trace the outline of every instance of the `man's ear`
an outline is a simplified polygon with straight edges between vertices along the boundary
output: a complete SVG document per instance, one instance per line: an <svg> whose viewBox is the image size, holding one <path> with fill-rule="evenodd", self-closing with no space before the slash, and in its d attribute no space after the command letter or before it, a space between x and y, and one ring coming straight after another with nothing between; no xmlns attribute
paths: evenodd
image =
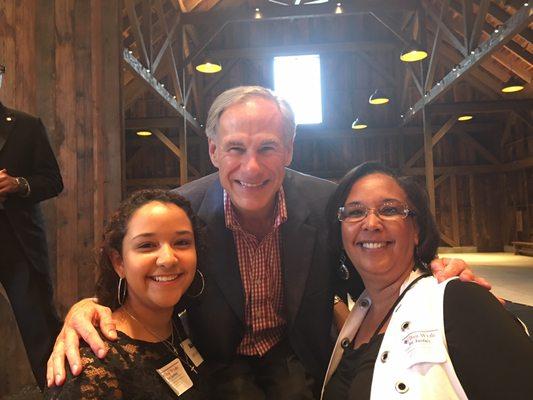
<svg viewBox="0 0 533 400"><path fill-rule="evenodd" d="M117 273L119 277L124 278L125 274L124 265L122 257L119 253L119 252L114 249L109 253L109 257L115 271Z"/></svg>
<svg viewBox="0 0 533 400"><path fill-rule="evenodd" d="M213 165L218 168L219 167L218 158L219 153L218 149L218 145L216 143L214 139L209 138L208 141L209 156Z"/></svg>

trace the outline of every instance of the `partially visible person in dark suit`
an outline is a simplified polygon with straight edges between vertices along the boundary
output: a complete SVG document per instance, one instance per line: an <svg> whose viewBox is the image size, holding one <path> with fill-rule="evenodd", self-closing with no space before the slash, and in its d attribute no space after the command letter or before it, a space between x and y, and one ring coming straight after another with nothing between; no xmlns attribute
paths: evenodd
<svg viewBox="0 0 533 400"><path fill-rule="evenodd" d="M39 205L41 201L57 196L64 189L58 165L49 143L45 128L40 119L6 107L0 102L0 280L10 300L34 375L40 387L44 388L46 372L46 361L60 327L60 323L53 304L53 295L43 218ZM0 89L5 71L5 66L0 64Z"/></svg>

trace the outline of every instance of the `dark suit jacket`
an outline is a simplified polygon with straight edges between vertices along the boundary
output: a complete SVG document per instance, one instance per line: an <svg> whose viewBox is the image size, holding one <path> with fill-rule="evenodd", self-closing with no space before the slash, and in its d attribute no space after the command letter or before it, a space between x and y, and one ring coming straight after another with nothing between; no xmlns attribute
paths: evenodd
<svg viewBox="0 0 533 400"><path fill-rule="evenodd" d="M9 195L7 199L3 204L5 213L13 228L16 236L23 248L26 255L36 270L46 274L49 269L46 240L42 216L38 203L44 200L58 195L64 189L58 165L49 143L45 129L40 119L16 110L8 109L0 103L0 169L7 169L8 174L15 177L21 176L27 179L31 189L31 194L26 199L16 195Z"/></svg>
<svg viewBox="0 0 533 400"><path fill-rule="evenodd" d="M293 350L311 374L319 380L323 377L332 348L330 333L332 314L332 296L331 283L334 260L326 245L325 204L336 187L333 183L287 169L283 185L287 204L288 220L281 227L282 247L282 267L285 313L287 324L287 335ZM225 227L223 204L223 191L216 173L182 186L176 191L190 200L194 209L208 227L208 246L209 260L207 265L199 266L206 277L206 290L198 302L187 309L194 342L210 361L228 362L234 355L244 333L244 292L232 232Z"/></svg>

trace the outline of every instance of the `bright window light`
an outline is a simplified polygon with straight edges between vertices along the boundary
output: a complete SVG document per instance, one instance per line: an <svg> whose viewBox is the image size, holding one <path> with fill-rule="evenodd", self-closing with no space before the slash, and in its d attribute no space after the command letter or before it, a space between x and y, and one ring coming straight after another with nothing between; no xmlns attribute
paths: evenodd
<svg viewBox="0 0 533 400"><path fill-rule="evenodd" d="M287 100L290 104L294 111L297 124L317 124L322 122L321 84L320 69L320 55L302 55L300 56L286 56L274 57L274 89L277 94Z"/></svg>

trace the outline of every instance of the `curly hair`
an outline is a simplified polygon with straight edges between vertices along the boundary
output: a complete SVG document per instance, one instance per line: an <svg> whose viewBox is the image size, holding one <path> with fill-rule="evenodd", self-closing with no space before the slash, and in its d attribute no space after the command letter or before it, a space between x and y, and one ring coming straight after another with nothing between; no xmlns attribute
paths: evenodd
<svg viewBox="0 0 533 400"><path fill-rule="evenodd" d="M377 173L387 175L394 179L407 196L408 202L414 209L416 213L414 218L419 232L419 243L416 249L416 258L417 268L426 269L424 264L428 264L435 258L440 239L440 235L434 218L430 210L428 196L425 190L411 177L401 177L393 170L377 162L366 162L354 168L345 175L341 180L338 187L331 197L326 208L326 212L328 227L329 242L332 247L332 250L339 254L342 250L342 241L340 225L337 216L337 212L340 206L343 206L353 186L357 181L366 176Z"/></svg>
<svg viewBox="0 0 533 400"><path fill-rule="evenodd" d="M117 300L117 290L119 277L114 268L111 259L111 253L115 251L122 255L122 243L127 231L129 222L133 214L144 205L154 202L173 204L183 210L191 222L194 234L197 259L197 268L204 264L206 251L204 225L196 215L188 201L183 197L170 191L155 189L138 190L124 200L110 218L104 229L103 240L97 254L97 268L98 276L96 286L96 295L100 304L104 305L114 310L121 306Z"/></svg>

